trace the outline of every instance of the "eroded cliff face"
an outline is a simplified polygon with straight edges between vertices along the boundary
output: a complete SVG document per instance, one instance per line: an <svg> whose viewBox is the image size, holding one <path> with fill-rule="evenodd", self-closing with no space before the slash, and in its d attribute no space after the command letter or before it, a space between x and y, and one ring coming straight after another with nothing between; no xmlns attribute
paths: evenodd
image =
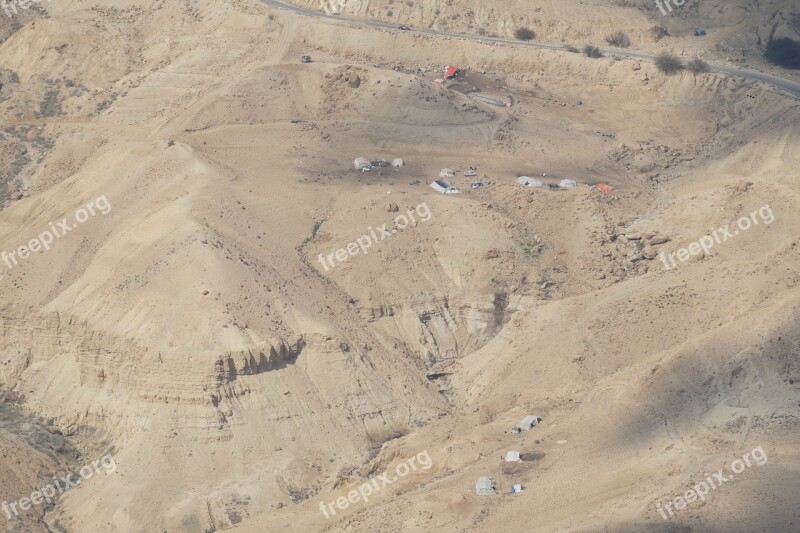
<svg viewBox="0 0 800 533"><path fill-rule="evenodd" d="M93 331L87 324L58 312L41 314L22 305L7 305L0 310L0 349L3 381L23 409L45 416L71 440L102 442L114 449L121 466L146 450L170 449L161 467L175 472L175 488L194 457L212 459L223 472L214 481L197 472L194 496L178 505L199 524L231 525L248 514L244 486L256 482L260 495L252 503L275 505L283 499L301 501L339 479L340 471L358 467L367 451L433 418L437 411L409 407L415 396L405 397L377 370L382 363L371 360L374 355L339 338L320 334L298 335L288 340L277 338L267 346L213 356L158 352L109 334ZM231 449L254 454L255 464L272 474L253 478L236 472L240 459ZM144 490L129 496L167 515L170 505ZM47 520L65 526L75 522L59 510ZM108 475L102 482L117 487L123 480ZM303 456L331 458L325 461L297 459ZM426 388L423 378L415 386Z"/></svg>
<svg viewBox="0 0 800 533"><path fill-rule="evenodd" d="M217 376L217 382L223 384L235 381L238 375L254 375L273 370L284 368L289 364L293 365L305 346L305 340L301 336L292 342L288 343L282 340L278 341L277 345L271 345L261 350L251 349L233 354L228 354L219 358L215 363L214 370Z"/></svg>
<svg viewBox="0 0 800 533"><path fill-rule="evenodd" d="M223 398L232 399L260 386L255 377L265 373L279 373L296 365L301 373L316 374L317 358L324 357L326 365L344 364L354 366L357 373L374 371L362 349L353 350L340 339L322 335L297 336L289 341L279 339L267 347L214 356L157 352L107 333L96 332L82 322L58 313L40 314L24 306L8 305L0 311L0 352L2 356L2 372L0 378L17 397L19 403L58 419L60 426L69 430L84 425L99 426L120 438L138 426L126 416L112 422L107 416L116 408L127 410L120 398L152 405L175 403L218 412ZM54 397L76 401L85 394L110 397L99 410L76 410L60 401L50 403ZM38 384L48 376L60 379L75 378L66 390L51 386L42 388ZM343 396L355 391L340 393L322 386L318 389L322 399L343 401ZM308 376L328 380L324 376Z"/></svg>

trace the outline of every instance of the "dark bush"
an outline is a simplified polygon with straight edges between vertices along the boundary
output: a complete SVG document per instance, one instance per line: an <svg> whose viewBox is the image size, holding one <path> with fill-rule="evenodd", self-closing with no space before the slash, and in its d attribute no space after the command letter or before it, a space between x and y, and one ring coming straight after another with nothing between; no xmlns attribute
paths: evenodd
<svg viewBox="0 0 800 533"><path fill-rule="evenodd" d="M650 33L654 40L658 41L662 38L669 35L668 29L664 26L657 25L650 28Z"/></svg>
<svg viewBox="0 0 800 533"><path fill-rule="evenodd" d="M617 47L626 48L630 46L630 41L627 35L619 31L606 37L606 42L611 45Z"/></svg>
<svg viewBox="0 0 800 533"><path fill-rule="evenodd" d="M591 45L586 45L584 48L584 52L588 57L593 58L598 58L603 57L603 55L599 48Z"/></svg>
<svg viewBox="0 0 800 533"><path fill-rule="evenodd" d="M687 64L688 68L693 71L699 73L703 73L711 71L708 63L700 59L694 59Z"/></svg>
<svg viewBox="0 0 800 533"><path fill-rule="evenodd" d="M564 48L567 51L571 53L578 53L579 51L575 46L571 45L565 45Z"/></svg>
<svg viewBox="0 0 800 533"><path fill-rule="evenodd" d="M670 54L661 54L656 58L655 63L658 69L663 73L670 75L675 73L684 68L684 66L680 59Z"/></svg>
<svg viewBox="0 0 800 533"><path fill-rule="evenodd" d="M515 37L520 40L524 40L527 41L531 40L535 38L535 33L531 29L527 28L520 28L515 31Z"/></svg>
<svg viewBox="0 0 800 533"><path fill-rule="evenodd" d="M781 38L777 39L772 39L768 42L765 56L768 61L782 67L792 69L800 69L800 42L787 38Z"/></svg>

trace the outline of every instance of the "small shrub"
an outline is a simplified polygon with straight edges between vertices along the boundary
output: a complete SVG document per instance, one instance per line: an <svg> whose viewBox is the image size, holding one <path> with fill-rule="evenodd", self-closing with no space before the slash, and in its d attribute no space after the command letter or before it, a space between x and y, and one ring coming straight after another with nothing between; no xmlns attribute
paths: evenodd
<svg viewBox="0 0 800 533"><path fill-rule="evenodd" d="M684 68L684 66L680 59L670 54L661 54L656 58L655 63L658 69L663 73L670 75L675 73Z"/></svg>
<svg viewBox="0 0 800 533"><path fill-rule="evenodd" d="M567 51L571 53L579 53L579 50L575 47L572 45L565 45L564 48Z"/></svg>
<svg viewBox="0 0 800 533"><path fill-rule="evenodd" d="M46 118L58 116L62 114L60 101L59 100L59 94L58 90L49 90L44 94L44 99L40 104L40 110L38 116Z"/></svg>
<svg viewBox="0 0 800 533"><path fill-rule="evenodd" d="M625 48L630 47L630 41L627 35L622 32L618 31L606 37L606 42L611 45L616 47Z"/></svg>
<svg viewBox="0 0 800 533"><path fill-rule="evenodd" d="M654 40L658 41L662 38L669 35L668 29L662 25L657 25L650 28L650 33Z"/></svg>
<svg viewBox="0 0 800 533"><path fill-rule="evenodd" d="M702 73L709 72L710 68L708 64L704 61L696 58L689 62L687 66L691 70L697 73Z"/></svg>
<svg viewBox="0 0 800 533"><path fill-rule="evenodd" d="M524 257L529 260L535 260L541 255L544 245L540 243L525 243L522 248Z"/></svg>
<svg viewBox="0 0 800 533"><path fill-rule="evenodd" d="M535 33L531 29L527 28L518 28L515 32L515 37L520 40L524 40L527 41L531 40L535 38Z"/></svg>
<svg viewBox="0 0 800 533"><path fill-rule="evenodd" d="M586 45L584 48L585 55L591 58L599 58L603 57L603 55L599 48L591 45Z"/></svg>
<svg viewBox="0 0 800 533"><path fill-rule="evenodd" d="M794 69L800 69L800 42L787 38L781 38L777 39L770 39L767 45L767 49L765 53L765 58L772 63L785 68Z"/></svg>

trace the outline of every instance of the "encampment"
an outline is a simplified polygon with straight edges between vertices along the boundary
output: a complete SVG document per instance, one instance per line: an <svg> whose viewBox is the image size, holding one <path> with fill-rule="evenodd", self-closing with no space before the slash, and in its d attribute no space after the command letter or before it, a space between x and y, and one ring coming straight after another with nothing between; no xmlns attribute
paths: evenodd
<svg viewBox="0 0 800 533"><path fill-rule="evenodd" d="M437 180L430 184L433 189L444 194L456 194L461 192L449 182L445 180Z"/></svg>
<svg viewBox="0 0 800 533"><path fill-rule="evenodd" d="M361 157L359 157L355 159L354 164L355 168L359 170L362 170L366 168L371 168L371 163L367 158Z"/></svg>
<svg viewBox="0 0 800 533"><path fill-rule="evenodd" d="M529 177L525 176L521 176L517 179L517 183L527 186L532 187L543 187L543 182L540 181L534 178Z"/></svg>
<svg viewBox="0 0 800 533"><path fill-rule="evenodd" d="M476 495L496 495L496 481L492 478L488 476L483 476L478 479L476 486Z"/></svg>
<svg viewBox="0 0 800 533"><path fill-rule="evenodd" d="M542 420L540 417L533 415L527 415L521 422L514 427L521 431L526 431L536 426Z"/></svg>
<svg viewBox="0 0 800 533"><path fill-rule="evenodd" d="M506 454L505 458L505 462L521 462L520 453L516 451L508 451Z"/></svg>

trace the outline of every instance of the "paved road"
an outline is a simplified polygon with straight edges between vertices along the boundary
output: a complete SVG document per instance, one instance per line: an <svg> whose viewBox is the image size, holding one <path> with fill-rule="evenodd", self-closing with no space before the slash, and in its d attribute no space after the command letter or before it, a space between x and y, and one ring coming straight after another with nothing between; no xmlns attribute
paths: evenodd
<svg viewBox="0 0 800 533"><path fill-rule="evenodd" d="M762 82L796 98L800 98L800 83L753 70L745 69L713 63L709 63L711 71L725 74L749 80ZM561 45L528 41L524 41L446 32L423 28L415 28L411 31L418 33L490 43L499 43L516 46L524 46L544 49L565 50L565 46ZM344 21L375 27L385 28L399 31L398 24L372 20L351 18L333 15L327 15L324 11L308 9L285 3L279 0L260 0L264 3L271 6L288 10L305 15ZM657 57L655 55L625 50L600 48L603 53L652 61Z"/></svg>

